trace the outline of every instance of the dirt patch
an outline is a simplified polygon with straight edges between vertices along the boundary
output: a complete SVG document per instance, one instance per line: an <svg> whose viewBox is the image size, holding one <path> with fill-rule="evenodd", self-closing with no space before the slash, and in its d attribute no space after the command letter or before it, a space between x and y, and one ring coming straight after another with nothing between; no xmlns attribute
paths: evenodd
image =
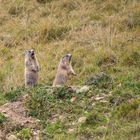
<svg viewBox="0 0 140 140"><path fill-rule="evenodd" d="M20 125L25 127L34 128L36 126L37 122L37 120L31 117L27 116L25 106L25 101L27 96L22 97L20 100L19 100L15 102L13 102L7 103L0 107L0 112L4 114L6 118L7 117L10 120L16 123L16 124L20 124Z"/></svg>
<svg viewBox="0 0 140 140"><path fill-rule="evenodd" d="M38 124L36 119L31 117L27 116L25 105L25 101L27 97L27 95L24 96L18 100L19 101L7 103L0 107L0 112L4 114L4 116L8 118L8 120L9 120L22 127L35 128L36 128L36 127Z"/></svg>
<svg viewBox="0 0 140 140"><path fill-rule="evenodd" d="M4 115L7 119L6 123L2 126L0 128L0 140L2 139L5 140L3 139L8 139L7 137L13 135L15 130L25 128L30 128L35 134L32 135L35 137L35 140L37 136L36 135L38 134L39 126L38 121L34 118L28 116L26 112L27 112L26 108L25 107L25 103L27 96L26 94L25 96L21 97L18 101L14 102L10 102L5 104L2 106L0 106L0 112L4 114ZM11 140L11 137L10 139Z"/></svg>

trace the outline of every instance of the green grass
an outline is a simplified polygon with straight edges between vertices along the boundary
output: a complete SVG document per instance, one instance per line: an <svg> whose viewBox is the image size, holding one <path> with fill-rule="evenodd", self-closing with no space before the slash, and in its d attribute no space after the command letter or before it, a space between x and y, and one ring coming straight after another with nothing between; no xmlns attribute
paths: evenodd
<svg viewBox="0 0 140 140"><path fill-rule="evenodd" d="M7 118L1 113L0 114L0 125L2 125L5 121L6 123Z"/></svg>
<svg viewBox="0 0 140 140"><path fill-rule="evenodd" d="M27 108L30 115L35 117L41 120L43 128L46 130L42 135L45 137L49 136L51 139L55 139L56 136L63 135L70 137L72 134L74 138L83 137L86 139L91 138L103 139L103 138L107 139L110 137L115 139L120 138L120 132L122 128L123 132L121 131L122 139L127 137L128 131L132 131L130 136L126 138L140 137L138 133L133 131L134 125L139 119L139 108L140 104L139 99L139 93L132 94L130 89L130 93L117 93L116 95L116 91L119 88L114 86L112 89L97 88L95 84L95 87L91 87L90 91L87 93L77 93L71 92L66 88L59 88L56 90L45 88L39 88L35 89L29 97L26 103ZM78 123L79 118L84 116L87 120L83 123ZM104 96L104 99L97 101L93 98L99 96ZM76 97L76 102L71 102L71 97ZM74 132L71 134L69 134L69 129L74 129ZM129 86L128 84L123 90L125 91ZM139 131L138 125L135 129L135 131ZM111 91L111 94L107 93ZM137 91L137 87L136 88Z"/></svg>
<svg viewBox="0 0 140 140"><path fill-rule="evenodd" d="M17 134L17 138L22 139L28 140L32 137L32 133L30 129L26 128L24 128L18 132L17 132L16 136Z"/></svg>
<svg viewBox="0 0 140 140"><path fill-rule="evenodd" d="M1 36L0 63L2 67L0 74L1 85L4 90L8 90L13 87L16 88L24 85L24 66L23 68L24 60L24 54L26 50L33 48L36 50L39 61L41 65L40 79L39 83L51 85L53 81L60 58L67 53L73 53L73 65L75 70L78 75L77 77L72 79L69 84L76 85L84 84L84 82L90 75L116 67L122 69L124 65L132 72L136 68L130 69L128 68L132 66L138 67L140 62L139 57L140 53L138 36L139 30L139 1L127 1L125 2L121 0L115 2L113 1L92 1L90 0L85 2L81 0L67 2L66 0L60 1L50 0L52 1L43 0L34 2L30 1L18 1L9 1L2 3L0 8L2 12L1 17ZM132 10L132 13L128 12Z"/></svg>
<svg viewBox="0 0 140 140"><path fill-rule="evenodd" d="M0 100L0 105L2 105L6 103L7 101L2 92L1 91Z"/></svg>
<svg viewBox="0 0 140 140"><path fill-rule="evenodd" d="M139 108L140 76L139 72L140 62L140 42L139 38L140 24L140 2L137 0L121 0L115 1L111 0L107 1L103 0L75 0L38 0L34 1L20 0L8 0L0 2L0 62L1 67L0 72L0 105L10 102L17 101L22 95L29 94L29 97L26 103L28 110L28 114L41 120L42 124L41 135L47 138L61 140L66 139L86 139L90 138L107 140L111 139L116 140L135 139L139 139ZM68 82L68 85L81 86L86 84L90 85L90 91L86 93L78 93L72 92L69 88L65 87L56 89L45 88L46 85L52 85L56 72L59 61L67 53L73 54L72 64L77 75ZM34 47L41 67L39 82L39 86L32 89L24 89L24 55L26 50ZM104 103L92 99L96 96L101 96L106 94ZM84 116L88 118L82 125L76 123L79 118ZM71 102L71 97L76 97L76 102ZM30 133L21 130L20 134L26 133ZM69 134L70 129L75 130Z"/></svg>
<svg viewBox="0 0 140 140"><path fill-rule="evenodd" d="M12 89L7 92L6 92L4 97L6 98L4 99L8 99L7 100L12 102L17 100L26 93L30 91L29 90L25 88L18 88L16 89Z"/></svg>

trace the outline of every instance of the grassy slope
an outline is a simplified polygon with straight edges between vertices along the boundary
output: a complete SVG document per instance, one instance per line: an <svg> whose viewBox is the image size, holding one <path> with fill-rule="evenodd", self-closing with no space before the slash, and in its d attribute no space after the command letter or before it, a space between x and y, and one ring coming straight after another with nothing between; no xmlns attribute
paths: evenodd
<svg viewBox="0 0 140 140"><path fill-rule="evenodd" d="M83 85L88 77L97 73L103 71L112 76L115 82L113 89L107 88L108 92L114 93L112 96L117 99L117 95L121 96L129 93L133 95L138 95L140 86L139 87L140 77L139 71L140 63L140 51L139 47L140 43L140 2L137 0L119 0L115 1L111 0L106 1L104 0L75 0L77 1L69 0L46 0L46 3L40 3L33 0L5 0L0 2L0 28L0 63L1 67L0 72L0 88L1 86L0 105L14 97L6 98L3 94L8 92L12 88L16 89L16 88L24 85L24 79L23 75L24 71L24 52L31 48L35 48L41 66L40 79L40 84L45 85L51 85L54 78L59 60L65 53L73 53L73 65L78 76L70 81L69 85ZM139 129L133 119L128 124L126 123L122 126L120 121L115 120L113 127L106 123L105 126L109 126L110 131L105 139L116 138L120 136L118 135L126 137L129 133L133 139L134 134L136 134L136 140ZM82 130L79 128L77 131L78 134L87 132L88 127L95 136L97 132L89 126ZM90 99L86 95L84 98L90 103ZM112 113L108 105L105 107L109 108L109 112ZM98 108L103 107L102 103ZM103 126L102 125L99 121L99 126ZM103 139L105 138L105 134L103 134ZM100 137L100 133L96 138ZM105 92L101 90L100 93ZM18 94L19 91L15 90ZM91 133L89 132L90 137Z"/></svg>

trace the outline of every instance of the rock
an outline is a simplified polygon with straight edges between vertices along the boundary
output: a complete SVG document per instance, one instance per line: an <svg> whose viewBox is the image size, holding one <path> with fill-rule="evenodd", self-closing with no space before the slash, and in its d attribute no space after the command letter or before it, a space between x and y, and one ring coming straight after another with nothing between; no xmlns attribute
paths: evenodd
<svg viewBox="0 0 140 140"><path fill-rule="evenodd" d="M81 117L78 119L78 123L82 124L85 123L85 122L87 118L85 117Z"/></svg>
<svg viewBox="0 0 140 140"><path fill-rule="evenodd" d="M7 140L18 140L16 136L15 135L11 135L7 137Z"/></svg>
<svg viewBox="0 0 140 140"><path fill-rule="evenodd" d="M70 134L74 132L76 130L72 128L70 128L69 130L68 128L68 133L70 133Z"/></svg>
<svg viewBox="0 0 140 140"><path fill-rule="evenodd" d="M94 100L98 101L104 99L104 97L95 97Z"/></svg>
<svg viewBox="0 0 140 140"><path fill-rule="evenodd" d="M38 130L36 131L34 131L33 134L33 140L40 140L40 131Z"/></svg>
<svg viewBox="0 0 140 140"><path fill-rule="evenodd" d="M117 86L117 87L121 87L122 85L120 82Z"/></svg>
<svg viewBox="0 0 140 140"><path fill-rule="evenodd" d="M0 131L0 139L4 138L3 137L3 134L1 130Z"/></svg>
<svg viewBox="0 0 140 140"><path fill-rule="evenodd" d="M92 106L95 106L95 103L92 103Z"/></svg>
<svg viewBox="0 0 140 140"><path fill-rule="evenodd" d="M99 101L102 103L108 103L108 101L104 100Z"/></svg>
<svg viewBox="0 0 140 140"><path fill-rule="evenodd" d="M90 86L84 86L80 88L81 89L76 90L76 93L88 92L90 88L88 87Z"/></svg>
<svg viewBox="0 0 140 140"><path fill-rule="evenodd" d="M98 132L102 133L106 132L107 128L104 126L99 126L97 129Z"/></svg>
<svg viewBox="0 0 140 140"><path fill-rule="evenodd" d="M77 88L78 87L72 86L69 88L73 91L71 92L76 92Z"/></svg>
<svg viewBox="0 0 140 140"><path fill-rule="evenodd" d="M77 100L77 97L72 97L70 101L73 103L74 102Z"/></svg>
<svg viewBox="0 0 140 140"><path fill-rule="evenodd" d="M64 123L65 117L64 115L60 115L59 118L59 119L62 123L63 121Z"/></svg>

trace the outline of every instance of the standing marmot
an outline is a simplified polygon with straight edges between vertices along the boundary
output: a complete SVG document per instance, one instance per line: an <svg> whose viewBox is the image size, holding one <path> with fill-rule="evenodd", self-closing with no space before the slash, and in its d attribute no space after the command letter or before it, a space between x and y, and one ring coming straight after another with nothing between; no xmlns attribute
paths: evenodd
<svg viewBox="0 0 140 140"><path fill-rule="evenodd" d="M76 74L73 69L70 62L71 62L72 56L71 54L68 54L62 58L59 64L56 76L55 75L55 79L53 83L53 86L60 86L65 85L65 84L67 81L70 75L76 75Z"/></svg>
<svg viewBox="0 0 140 140"><path fill-rule="evenodd" d="M25 86L28 87L32 87L36 85L37 85L38 79L39 65L36 57L35 54L34 50L30 50L26 53L25 58Z"/></svg>

